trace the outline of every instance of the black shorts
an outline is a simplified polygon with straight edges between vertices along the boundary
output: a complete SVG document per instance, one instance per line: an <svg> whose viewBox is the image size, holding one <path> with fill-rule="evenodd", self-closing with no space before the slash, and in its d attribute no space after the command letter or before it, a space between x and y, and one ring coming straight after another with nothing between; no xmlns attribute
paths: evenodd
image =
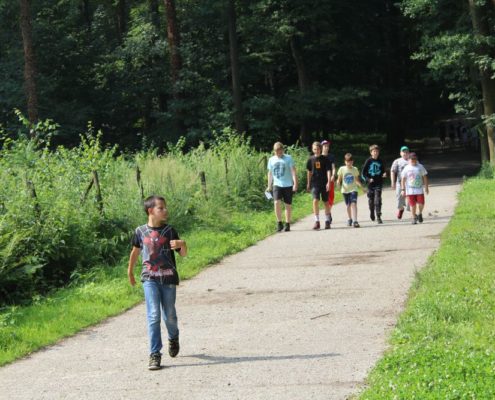
<svg viewBox="0 0 495 400"><path fill-rule="evenodd" d="M311 191L313 199L320 200L320 197L323 202L328 202L329 196L329 194L327 190L326 191L326 186L312 186Z"/></svg>
<svg viewBox="0 0 495 400"><path fill-rule="evenodd" d="M283 200L284 203L290 205L292 204L293 191L293 187L292 186L288 187L284 187L274 186L273 189L273 197L275 201L279 200Z"/></svg>
<svg viewBox="0 0 495 400"><path fill-rule="evenodd" d="M348 206L352 203L357 203L358 195L358 193L356 192L352 192L348 193L343 193L343 195L346 206Z"/></svg>

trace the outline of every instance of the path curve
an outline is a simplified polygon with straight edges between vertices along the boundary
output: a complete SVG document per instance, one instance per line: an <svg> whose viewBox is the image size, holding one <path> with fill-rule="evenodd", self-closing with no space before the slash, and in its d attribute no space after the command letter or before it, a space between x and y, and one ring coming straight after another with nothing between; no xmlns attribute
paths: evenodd
<svg viewBox="0 0 495 400"><path fill-rule="evenodd" d="M181 283L177 304L181 334L181 354L175 359L163 357L164 368L158 371L147 371L147 340L144 305L140 305L121 315L0 369L0 399L189 399L344 399L360 390L369 371L386 348L386 340L403 306L415 273L438 246L440 234L452 216L461 180L450 178L441 156L423 162L429 170L432 184L425 212L425 223L413 227L408 220L398 221L394 213L394 196L390 188L384 191L384 224L379 226L369 221L365 196L360 196L358 207L362 229L345 227L345 212L342 203L334 208L334 229L311 231L312 217L308 217L293 225L292 232L276 234L204 271L194 279ZM477 166L473 159L462 161L458 155L454 160L461 171Z"/></svg>

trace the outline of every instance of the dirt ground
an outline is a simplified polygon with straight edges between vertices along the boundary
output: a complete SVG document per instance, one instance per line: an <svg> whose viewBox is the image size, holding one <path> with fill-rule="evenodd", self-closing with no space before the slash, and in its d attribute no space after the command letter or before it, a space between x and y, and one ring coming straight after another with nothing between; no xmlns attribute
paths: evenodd
<svg viewBox="0 0 495 400"><path fill-rule="evenodd" d="M308 217L293 225L291 232L276 234L204 271L194 279L182 283L178 291L177 305L181 335L181 353L173 360L165 353L162 360L163 368L158 371L147 371L148 351L144 304L140 305L121 315L0 369L0 399L230 399L345 399L361 390L368 373L387 347L387 339L402 309L415 274L439 245L440 235L453 213L463 174L470 174L477 168L476 157L464 152L437 154L433 152L421 160L429 171L431 186L424 214L425 223L411 226L408 213L401 222L395 216L395 195L388 187L383 194L383 226L369 221L366 196L360 196L358 206L361 229L345 227L346 216L343 203L333 208L334 224L331 230L311 231L312 217ZM308 194L308 213L311 201Z"/></svg>

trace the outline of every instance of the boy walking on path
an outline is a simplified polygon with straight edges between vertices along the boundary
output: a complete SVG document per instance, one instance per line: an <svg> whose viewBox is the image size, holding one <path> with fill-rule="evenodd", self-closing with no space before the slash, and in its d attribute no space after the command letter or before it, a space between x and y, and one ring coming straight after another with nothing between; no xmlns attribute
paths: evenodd
<svg viewBox="0 0 495 400"><path fill-rule="evenodd" d="M397 218L401 219L403 215L405 206L406 205L405 198L401 193L401 175L403 170L408 164L409 156L410 152L408 146L401 146L400 153L401 157L397 158L393 163L390 170L391 178L391 185L392 189L396 191L397 205Z"/></svg>
<svg viewBox="0 0 495 400"><path fill-rule="evenodd" d="M362 174L368 186L367 194L371 220L375 222L375 214L378 224L382 224L383 222L381 218L383 177L384 179L386 175L383 162L379 157L379 152L380 150L378 145L370 145L370 151L371 157L367 159L362 169Z"/></svg>
<svg viewBox="0 0 495 400"><path fill-rule="evenodd" d="M277 221L277 231L280 232L283 230L290 231L292 195L297 191L297 176L294 162L291 156L284 154L284 148L282 142L276 142L273 147L274 155L268 161L267 170L268 168L268 184L267 191L270 192L273 190L274 210ZM282 222L281 209L281 203L282 199L285 205L285 228Z"/></svg>
<svg viewBox="0 0 495 400"><path fill-rule="evenodd" d="M360 226L357 219L357 207L358 187L365 191L359 179L359 170L353 166L353 158L351 152L344 155L345 165L340 167L337 174L338 178L338 183L341 187L347 209L348 219L348 226L353 226L358 229Z"/></svg>
<svg viewBox="0 0 495 400"><path fill-rule="evenodd" d="M325 229L330 229L330 208L328 202L328 198L329 184L331 176L331 166L327 157L322 155L322 147L319 141L312 144L312 149L313 155L308 159L306 167L307 171L307 192L311 191L313 200L313 210L315 218L313 229L320 230L319 209L319 199L323 201L325 209Z"/></svg>
<svg viewBox="0 0 495 400"><path fill-rule="evenodd" d="M322 149L322 155L327 157L329 162L331 166L331 170L328 200L330 226L332 222L332 218L331 211L334 203L335 193L335 186L336 168L335 159L334 155L329 153L330 146L330 142L326 140L321 141Z"/></svg>
<svg viewBox="0 0 495 400"><path fill-rule="evenodd" d="M161 354L162 344L160 320L162 311L164 321L167 329L169 342L168 350L170 357L175 357L179 352L179 331L175 306L176 294L176 286L180 283L176 267L174 249L182 256L187 256L187 249L186 242L180 239L176 230L166 223L168 216L165 199L159 196L153 195L144 200L144 209L148 217L147 224L138 227L135 231L132 241L132 246L128 266L128 278L133 287L136 283L133 272L134 267L140 254L142 255L142 265L141 280L143 284L145 298L150 349L149 370L156 370L161 368Z"/></svg>
<svg viewBox="0 0 495 400"><path fill-rule="evenodd" d="M403 169L401 177L401 194L407 196L407 199L411 208L412 216L412 224L422 223L423 219L422 212L424 208L425 200L424 193L428 194L429 192L427 172L423 165L419 164L415 153L411 153L409 157L409 164ZM418 215L416 212L416 205L418 208Z"/></svg>

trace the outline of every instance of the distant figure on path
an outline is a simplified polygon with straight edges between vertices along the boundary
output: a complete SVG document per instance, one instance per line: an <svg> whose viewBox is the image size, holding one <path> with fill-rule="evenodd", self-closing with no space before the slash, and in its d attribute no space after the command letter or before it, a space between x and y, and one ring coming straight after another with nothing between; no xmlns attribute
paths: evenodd
<svg viewBox="0 0 495 400"><path fill-rule="evenodd" d="M321 142L322 148L322 155L327 157L331 165L331 170L329 190L328 200L329 212L329 221L331 227L332 220L332 216L331 211L334 204L335 194L335 185L336 171L335 156L329 153L330 145L330 141L324 140Z"/></svg>
<svg viewBox="0 0 495 400"><path fill-rule="evenodd" d="M312 202L315 221L313 228L315 230L320 230L319 209L319 200L323 200L325 211L325 229L330 229L330 208L328 202L328 196L331 174L331 166L327 157L322 155L322 147L319 141L312 144L312 149L313 155L308 160L306 165L307 173L307 192L311 191L313 202Z"/></svg>
<svg viewBox="0 0 495 400"><path fill-rule="evenodd" d="M424 208L425 200L424 193L428 194L429 192L427 172L423 165L418 163L417 155L411 152L409 160L409 165L404 168L401 175L401 192L406 195L410 206L411 206L412 218L412 224L422 223L423 219L422 212ZM418 214L416 211L416 207L418 207Z"/></svg>
<svg viewBox="0 0 495 400"><path fill-rule="evenodd" d="M367 159L362 169L361 175L365 178L368 188L367 194L371 220L375 222L375 214L378 224L382 224L383 222L381 218L382 212L381 213L382 205L382 194L383 180L386 176L385 168L383 162L379 157L380 148L376 144L370 146L369 150L370 150L371 157Z"/></svg>
<svg viewBox="0 0 495 400"><path fill-rule="evenodd" d="M353 166L353 158L351 153L347 153L344 157L345 165L340 167L337 174L338 178L338 185L341 186L341 191L343 194L345 203L347 208L348 220L348 226L353 226L356 228L360 227L357 217L357 209L358 187L365 191L361 184L359 170Z"/></svg>
<svg viewBox="0 0 495 400"><path fill-rule="evenodd" d="M284 148L282 142L276 142L273 147L274 155L268 161L267 167L268 171L268 184L267 191L270 192L273 190L274 210L277 221L277 231L280 232L283 230L290 231L291 213L291 208L293 193L297 191L297 176L294 162L291 156L284 154ZM285 228L282 222L281 209L281 203L282 199L285 205Z"/></svg>
<svg viewBox="0 0 495 400"><path fill-rule="evenodd" d="M403 215L405 206L406 205L405 198L401 192L401 175L403 170L408 164L409 156L410 152L408 146L402 146L400 149L400 153L401 157L397 158L393 163L391 167L391 186L393 190L396 190L397 206L397 218L401 219Z"/></svg>
<svg viewBox="0 0 495 400"><path fill-rule="evenodd" d="M176 230L166 223L168 216L165 199L159 196L153 195L144 200L144 209L148 217L147 224L137 227L132 240L132 246L128 266L128 277L132 287L136 283L133 272L134 267L140 254L142 255L142 267L141 278L144 290L150 346L149 370L157 370L161 368L161 354L162 344L160 320L162 311L163 317L168 333L168 352L171 357L175 357L179 352L179 332L175 307L176 295L176 285L180 284L176 267L174 249L182 256L187 256L187 249L186 242L180 239Z"/></svg>

